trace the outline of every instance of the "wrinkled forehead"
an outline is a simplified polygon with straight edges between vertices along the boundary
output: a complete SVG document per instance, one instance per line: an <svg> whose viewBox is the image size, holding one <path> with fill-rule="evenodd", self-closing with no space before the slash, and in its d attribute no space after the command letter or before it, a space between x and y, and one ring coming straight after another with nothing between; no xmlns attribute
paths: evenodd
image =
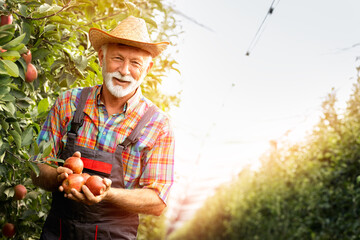
<svg viewBox="0 0 360 240"><path fill-rule="evenodd" d="M107 51L111 50L112 52L117 51L121 51L125 52L130 53L133 55L138 55L139 57L150 58L151 60L151 54L148 52L140 48L123 44L113 43L106 44Z"/></svg>

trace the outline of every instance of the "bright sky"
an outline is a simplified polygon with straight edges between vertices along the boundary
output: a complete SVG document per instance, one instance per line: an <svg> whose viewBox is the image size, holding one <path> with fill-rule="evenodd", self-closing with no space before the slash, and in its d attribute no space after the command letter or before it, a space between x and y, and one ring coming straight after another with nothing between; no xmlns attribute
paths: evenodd
<svg viewBox="0 0 360 240"><path fill-rule="evenodd" d="M329 1L325 0L280 1L272 14L267 19L263 33L249 56L244 56L273 0L246 1L242 0L225 0L221 1L209 0L176 0L176 9L212 30L206 29L183 17L178 15L185 32L178 47L180 51L177 57L182 74L171 76L171 80L165 81L165 90L172 92L182 90L180 107L172 110L171 114L176 130L177 143L176 150L178 171L182 174L191 174L189 167L196 172L204 168L211 173L220 168L231 175L238 172L244 164L255 164L262 153L269 149L269 140L281 140L286 132L291 131L290 139L302 139L308 129L316 123L320 113L322 102L332 88L336 89L339 100L339 106L343 106L351 91L352 85L356 80L356 57L360 55L360 47L349 48L360 41L360 0ZM199 169L194 163L199 163Z"/></svg>

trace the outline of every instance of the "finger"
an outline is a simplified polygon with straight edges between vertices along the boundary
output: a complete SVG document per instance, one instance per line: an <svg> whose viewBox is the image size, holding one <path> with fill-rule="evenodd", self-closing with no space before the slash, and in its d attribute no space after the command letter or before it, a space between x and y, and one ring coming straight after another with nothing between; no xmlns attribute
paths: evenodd
<svg viewBox="0 0 360 240"><path fill-rule="evenodd" d="M76 151L73 155L73 157L79 157L80 158L81 157L81 153L78 151Z"/></svg>
<svg viewBox="0 0 360 240"><path fill-rule="evenodd" d="M63 192L64 190L63 186L61 184L58 189L59 189L60 192Z"/></svg>
<svg viewBox="0 0 360 240"><path fill-rule="evenodd" d="M93 194L86 185L83 185L82 187L82 191L87 199L91 201L95 196Z"/></svg>
<svg viewBox="0 0 360 240"><path fill-rule="evenodd" d="M59 183L61 183L68 177L68 173L64 172L66 173L62 173L57 176L57 179Z"/></svg>
<svg viewBox="0 0 360 240"><path fill-rule="evenodd" d="M78 191L76 189L72 188L70 193L68 195L67 193L67 198L80 202L85 202L85 200L86 200L84 195Z"/></svg>
<svg viewBox="0 0 360 240"><path fill-rule="evenodd" d="M103 181L107 188L111 186L112 182L110 179L106 178L104 178Z"/></svg>
<svg viewBox="0 0 360 240"><path fill-rule="evenodd" d="M73 174L73 171L71 169L64 167L58 167L57 170L58 175L59 174L64 173Z"/></svg>

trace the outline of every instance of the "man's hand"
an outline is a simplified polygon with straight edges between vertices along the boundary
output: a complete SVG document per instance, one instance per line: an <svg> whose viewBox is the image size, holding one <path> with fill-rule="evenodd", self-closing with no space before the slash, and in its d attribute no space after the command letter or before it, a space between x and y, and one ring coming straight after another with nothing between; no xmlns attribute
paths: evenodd
<svg viewBox="0 0 360 240"><path fill-rule="evenodd" d="M104 178L103 181L106 187L104 192L100 195L96 196L95 197L86 185L83 185L82 188L82 193L74 189L71 190L71 193L67 194L64 196L75 201L81 202L88 205L92 205L100 202L106 197L111 187L111 185L112 181L110 179L106 178Z"/></svg>

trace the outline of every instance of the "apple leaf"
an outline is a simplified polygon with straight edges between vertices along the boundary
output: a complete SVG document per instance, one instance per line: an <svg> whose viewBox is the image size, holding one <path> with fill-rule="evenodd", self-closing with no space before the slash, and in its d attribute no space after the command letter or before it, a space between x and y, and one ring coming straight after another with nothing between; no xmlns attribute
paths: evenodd
<svg viewBox="0 0 360 240"><path fill-rule="evenodd" d="M51 142L46 142L43 146L44 149L42 154L42 158L45 158L50 155L51 152L53 147L52 146Z"/></svg>
<svg viewBox="0 0 360 240"><path fill-rule="evenodd" d="M26 35L24 32L23 34L22 34L18 37L9 42L2 47L4 49L5 49L9 50L14 48L21 44L24 39Z"/></svg>
<svg viewBox="0 0 360 240"><path fill-rule="evenodd" d="M40 171L38 165L36 163L28 161L26 161L27 166L36 174L36 177L38 177L40 173Z"/></svg>
<svg viewBox="0 0 360 240"><path fill-rule="evenodd" d="M0 74L7 74L14 77L18 77L19 75L19 70L17 65L13 62L9 60L0 60Z"/></svg>
<svg viewBox="0 0 360 240"><path fill-rule="evenodd" d="M12 187L8 187L10 188L5 189L4 194L5 192L5 194L9 199L9 197L13 197L14 195L14 188Z"/></svg>
<svg viewBox="0 0 360 240"><path fill-rule="evenodd" d="M22 146L26 146L31 144L32 143L33 135L33 129L31 126L29 127L23 132L21 137L22 139Z"/></svg>
<svg viewBox="0 0 360 240"><path fill-rule="evenodd" d="M21 138L20 134L16 131L14 130L10 130L9 132L10 134L13 138L16 145L19 150L21 146Z"/></svg>
<svg viewBox="0 0 360 240"><path fill-rule="evenodd" d="M48 100L49 99L45 98L43 99L39 102L37 107L38 109L38 114L43 113L41 112L46 112L48 110L49 104Z"/></svg>

